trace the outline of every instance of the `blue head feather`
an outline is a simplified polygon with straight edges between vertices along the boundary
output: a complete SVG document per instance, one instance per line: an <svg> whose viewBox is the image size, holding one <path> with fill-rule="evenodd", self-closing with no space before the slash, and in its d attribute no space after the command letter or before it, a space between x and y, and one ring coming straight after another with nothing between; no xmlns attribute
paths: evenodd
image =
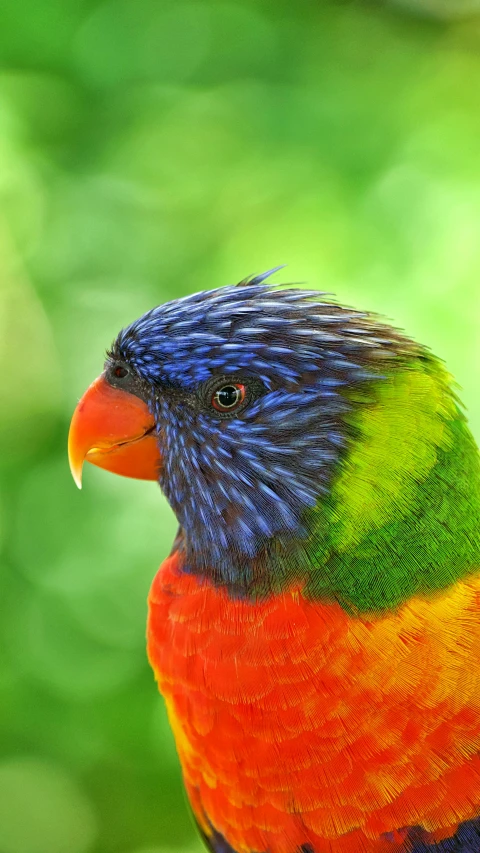
<svg viewBox="0 0 480 853"><path fill-rule="evenodd" d="M237 285L195 294L154 308L119 334L110 356L128 363L147 388L148 403L155 416L164 463L159 481L184 530L185 569L207 575L232 587L249 587L267 563L272 547L285 546L306 536L305 515L328 490L349 437L345 417L352 407L348 393L360 386L380 380L382 363L394 354L400 340L393 330L372 321L369 316L331 304L322 293L295 289L275 289L263 283L269 272ZM263 391L236 417L222 420L205 399L204 388L216 376L257 382Z"/></svg>

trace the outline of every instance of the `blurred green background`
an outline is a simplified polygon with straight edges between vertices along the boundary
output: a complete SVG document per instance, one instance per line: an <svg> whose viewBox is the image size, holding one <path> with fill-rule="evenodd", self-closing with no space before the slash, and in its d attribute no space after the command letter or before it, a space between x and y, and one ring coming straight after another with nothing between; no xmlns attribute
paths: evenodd
<svg viewBox="0 0 480 853"><path fill-rule="evenodd" d="M81 494L70 479L65 451L69 419L78 397L102 368L104 351L122 326L164 299L231 282L281 263L289 264L282 278L335 292L342 301L385 314L444 357L462 386L474 430L480 436L480 18L475 0L404 0L398 3L297 1L185 2L153 0L2 0L0 7L0 762L0 853L157 853L200 849L183 800L174 746L144 653L145 600L156 566L168 552L176 525L155 485L123 480L87 465Z"/></svg>

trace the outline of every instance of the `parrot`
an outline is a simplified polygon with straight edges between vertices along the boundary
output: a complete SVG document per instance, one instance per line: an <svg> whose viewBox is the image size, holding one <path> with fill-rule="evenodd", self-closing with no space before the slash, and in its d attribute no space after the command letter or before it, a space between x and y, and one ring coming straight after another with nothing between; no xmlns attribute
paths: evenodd
<svg viewBox="0 0 480 853"><path fill-rule="evenodd" d="M107 354L103 372L87 390L73 413L69 435L69 466L79 488L84 460L122 476L157 481L180 525L173 546L154 578L148 598L147 644L149 660L168 711L190 809L210 853L480 853L480 457L453 380L441 359L376 314L339 305L331 295L295 285L273 285L267 273L165 302L122 329Z"/></svg>

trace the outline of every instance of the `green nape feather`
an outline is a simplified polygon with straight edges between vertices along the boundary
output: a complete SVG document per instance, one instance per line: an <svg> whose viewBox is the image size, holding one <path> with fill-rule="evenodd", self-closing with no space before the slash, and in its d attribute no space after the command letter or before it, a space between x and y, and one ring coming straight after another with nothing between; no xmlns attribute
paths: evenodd
<svg viewBox="0 0 480 853"><path fill-rule="evenodd" d="M380 387L373 403L360 405L351 423L355 437L329 499L316 508L310 521L312 532L309 557L312 568L305 593L313 598L335 599L351 611L379 611L396 607L414 594L425 594L446 587L480 566L480 459L478 451L452 389L450 378L439 361L426 353L393 371Z"/></svg>

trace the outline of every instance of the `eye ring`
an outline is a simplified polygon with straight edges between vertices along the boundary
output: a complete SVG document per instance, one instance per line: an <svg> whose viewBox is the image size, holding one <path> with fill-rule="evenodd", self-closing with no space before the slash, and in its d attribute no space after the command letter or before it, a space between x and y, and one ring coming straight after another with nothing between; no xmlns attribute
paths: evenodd
<svg viewBox="0 0 480 853"><path fill-rule="evenodd" d="M217 388L212 395L211 400L211 404L216 411L221 413L228 414L237 410L245 402L247 391L246 387L243 383L235 382L230 382L222 385Z"/></svg>
<svg viewBox="0 0 480 853"><path fill-rule="evenodd" d="M221 420L235 418L242 415L245 410L254 402L266 393L266 388L258 377L249 374L245 375L236 373L211 376L208 380L199 387L197 393L197 403L205 414L209 415Z"/></svg>

